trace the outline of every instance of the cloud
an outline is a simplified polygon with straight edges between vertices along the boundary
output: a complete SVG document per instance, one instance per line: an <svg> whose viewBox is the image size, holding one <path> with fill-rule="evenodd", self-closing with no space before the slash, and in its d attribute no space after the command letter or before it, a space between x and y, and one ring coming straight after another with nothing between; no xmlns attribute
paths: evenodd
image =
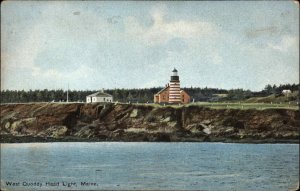
<svg viewBox="0 0 300 191"><path fill-rule="evenodd" d="M80 67L66 74L66 73L51 69L45 71L39 70L34 74L39 78L46 78L54 80L58 80L61 81L66 80L70 81L75 80L88 78L90 76L89 74L93 73L93 70L90 68L84 65L81 65Z"/></svg>
<svg viewBox="0 0 300 191"><path fill-rule="evenodd" d="M291 36L287 36L287 34L285 37L284 35L279 43L268 43L268 47L275 50L282 52L287 52L291 49L293 49L299 51L299 46L298 41L299 43L299 38Z"/></svg>
<svg viewBox="0 0 300 191"><path fill-rule="evenodd" d="M278 28L275 26L268 26L270 27L266 27L257 29L251 29L246 31L246 36L249 38L254 38L259 37L264 35L268 36L266 35L272 35L276 33L278 33Z"/></svg>
<svg viewBox="0 0 300 191"><path fill-rule="evenodd" d="M74 79L79 77L83 78L93 70L86 66L77 66L81 64L76 62L89 62L90 60L86 58L90 52L87 50L94 47L95 41L97 41L109 38L113 32L103 29L109 29L110 25L106 21L106 20L89 11L76 11L74 16L74 11L63 8L60 3L51 5L47 5L43 12L39 16L38 20L33 19L29 26L25 28L18 28L14 26L22 26L21 24L13 25L20 36L17 36L14 40L5 40L1 43L2 49L1 48L2 72L9 70L23 69L27 71L30 71L33 78L48 80L53 80L53 83L57 83L64 79ZM5 31L0 31L7 36L10 36L10 25L6 25ZM59 67L55 67L59 64L65 66L70 66L68 71L62 71ZM54 61L62 61L55 65ZM28 31L25 36L23 31ZM11 16L7 14L4 16L8 17ZM43 58L38 57L43 56Z"/></svg>
<svg viewBox="0 0 300 191"><path fill-rule="evenodd" d="M163 3L154 4L153 9L146 4L139 9L133 8L124 9L120 3L112 9L112 3L92 3L83 7L81 3L65 3L56 2L33 6L21 7L17 10L14 6L6 12L2 28L3 40L1 44L1 85L11 89L60 87L68 82L78 89L101 87L109 88L114 87L143 87L162 86L169 81L170 71L175 67L180 71L183 86L201 86L224 87L228 88L239 87L263 88L266 82L279 83L286 79L292 81L298 76L299 58L298 32L294 20L287 16L284 21L269 17L264 20L254 20L250 18L241 23L241 18L246 18L247 14L240 18L232 19L236 13L229 17L224 14L219 15L212 12L203 11L203 6L194 9L190 6L167 5ZM216 5L212 5L209 9L213 10Z"/></svg>
<svg viewBox="0 0 300 191"><path fill-rule="evenodd" d="M206 36L216 35L215 27L212 23L200 21L189 21L185 20L171 21L166 21L164 18L166 14L165 11L157 10L152 13L151 18L152 16L153 24L149 27L143 27L138 21L135 17L129 16L125 20L126 33L133 38L136 38L143 41L146 45L153 46L159 44L163 44L174 38L191 39Z"/></svg>

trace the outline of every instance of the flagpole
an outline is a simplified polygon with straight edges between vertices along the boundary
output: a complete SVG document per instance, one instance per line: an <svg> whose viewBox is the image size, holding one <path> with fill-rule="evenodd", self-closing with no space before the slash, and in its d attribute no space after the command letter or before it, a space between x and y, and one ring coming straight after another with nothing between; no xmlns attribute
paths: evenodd
<svg viewBox="0 0 300 191"><path fill-rule="evenodd" d="M69 100L68 97L68 92L69 88L69 84L68 82L67 94L67 104Z"/></svg>

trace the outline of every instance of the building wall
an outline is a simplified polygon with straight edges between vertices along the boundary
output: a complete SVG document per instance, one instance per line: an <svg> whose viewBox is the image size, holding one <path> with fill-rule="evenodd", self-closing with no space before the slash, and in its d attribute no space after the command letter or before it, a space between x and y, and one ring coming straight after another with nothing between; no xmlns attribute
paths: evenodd
<svg viewBox="0 0 300 191"><path fill-rule="evenodd" d="M102 102L113 102L113 98L111 97L86 97L86 102L88 103L93 102L91 103Z"/></svg>
<svg viewBox="0 0 300 191"><path fill-rule="evenodd" d="M168 103L169 101L169 87L167 88L163 91L158 94L155 94L154 97L154 103Z"/></svg>
<svg viewBox="0 0 300 191"><path fill-rule="evenodd" d="M159 94L159 103L167 103L168 102L169 94L169 88L167 88L167 89Z"/></svg>
<svg viewBox="0 0 300 191"><path fill-rule="evenodd" d="M91 97L86 97L86 102L89 103L91 102Z"/></svg>
<svg viewBox="0 0 300 191"><path fill-rule="evenodd" d="M190 102L190 97L185 91L181 91L181 103L184 103L185 104Z"/></svg>
<svg viewBox="0 0 300 191"><path fill-rule="evenodd" d="M93 102L112 102L112 100L113 102L112 97L93 97Z"/></svg>
<svg viewBox="0 0 300 191"><path fill-rule="evenodd" d="M166 89L158 94L155 94L154 97L154 103L173 103L175 102L170 102L169 99L169 95L170 87ZM183 103L185 104L190 102L190 97L184 90L180 90L179 93L179 98L176 103Z"/></svg>
<svg viewBox="0 0 300 191"><path fill-rule="evenodd" d="M171 81L170 83L169 98L169 103L181 103L180 87L180 82L178 81Z"/></svg>
<svg viewBox="0 0 300 191"><path fill-rule="evenodd" d="M159 95L155 94L154 97L154 103L159 103Z"/></svg>
<svg viewBox="0 0 300 191"><path fill-rule="evenodd" d="M106 102L113 102L113 97L107 97L106 100Z"/></svg>

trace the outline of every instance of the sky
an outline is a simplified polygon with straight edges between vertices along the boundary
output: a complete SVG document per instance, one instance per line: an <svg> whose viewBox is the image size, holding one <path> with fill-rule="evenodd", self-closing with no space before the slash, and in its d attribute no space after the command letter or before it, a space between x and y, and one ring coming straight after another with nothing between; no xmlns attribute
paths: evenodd
<svg viewBox="0 0 300 191"><path fill-rule="evenodd" d="M69 89L84 90L127 88L142 88L161 87L170 81L171 72L175 66L180 77L181 87L205 87L229 89L240 88L256 91L262 90L267 84L274 84L299 83L299 4L293 1L167 1L163 2L129 1L120 2L114 1L7 1L1 3L1 90L67 89L69 83Z"/></svg>

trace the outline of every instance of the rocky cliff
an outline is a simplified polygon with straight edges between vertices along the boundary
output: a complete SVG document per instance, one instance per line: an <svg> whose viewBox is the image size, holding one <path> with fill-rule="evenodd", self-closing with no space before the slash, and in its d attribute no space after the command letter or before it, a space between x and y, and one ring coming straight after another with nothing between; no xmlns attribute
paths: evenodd
<svg viewBox="0 0 300 191"><path fill-rule="evenodd" d="M5 104L0 106L1 110L1 142L27 142L60 141L211 141L234 142L299 142L299 132L300 126L299 111L280 109L254 110L222 109L214 109L197 106L173 107L157 107L144 105L112 104L95 104L73 103L66 104L52 103L35 103L31 104Z"/></svg>

